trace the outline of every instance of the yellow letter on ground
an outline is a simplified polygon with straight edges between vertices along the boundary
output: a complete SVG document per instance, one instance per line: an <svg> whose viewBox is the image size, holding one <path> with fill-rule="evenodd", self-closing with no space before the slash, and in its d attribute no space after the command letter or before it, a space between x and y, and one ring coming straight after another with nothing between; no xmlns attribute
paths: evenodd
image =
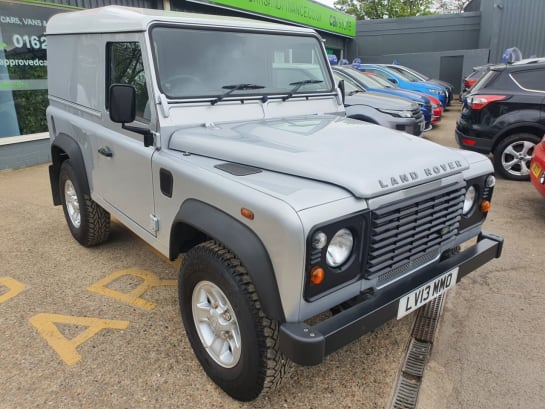
<svg viewBox="0 0 545 409"><path fill-rule="evenodd" d="M4 286L8 288L8 292L4 293L5 294L0 295L0 304L1 304L16 296L26 288L25 285L14 279L9 277L0 277L0 286Z"/></svg>
<svg viewBox="0 0 545 409"><path fill-rule="evenodd" d="M177 280L161 280L155 274L134 268L131 268L113 273L87 288L89 291L108 296L133 306L148 310L156 308L156 303L151 302L139 297L153 287L164 286L173 286L177 284ZM140 278L144 281L138 287L127 293L107 288L107 285L121 277L130 275Z"/></svg>
<svg viewBox="0 0 545 409"><path fill-rule="evenodd" d="M103 329L125 329L130 325L128 321L109 320L96 318L80 317L52 314L40 313L30 318L29 320L39 333L58 354L67 365L72 365L81 360L81 356L76 349L79 345L88 340ZM62 335L55 323L66 324L89 327L71 340Z"/></svg>

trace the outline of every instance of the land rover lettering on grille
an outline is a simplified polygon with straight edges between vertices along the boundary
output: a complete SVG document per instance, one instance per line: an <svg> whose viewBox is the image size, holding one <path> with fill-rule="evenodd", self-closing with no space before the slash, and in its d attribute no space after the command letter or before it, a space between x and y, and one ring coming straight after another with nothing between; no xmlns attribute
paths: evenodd
<svg viewBox="0 0 545 409"><path fill-rule="evenodd" d="M425 168L419 173L415 171L392 176L388 179L379 179L378 182L381 188L384 189L399 185L411 183L421 179L421 176L427 178L440 175L452 171L463 168L461 161L453 161Z"/></svg>

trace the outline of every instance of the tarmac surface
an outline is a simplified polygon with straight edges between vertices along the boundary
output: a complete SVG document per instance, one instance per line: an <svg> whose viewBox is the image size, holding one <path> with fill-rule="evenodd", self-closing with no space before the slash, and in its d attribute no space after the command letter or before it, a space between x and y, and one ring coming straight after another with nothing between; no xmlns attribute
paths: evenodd
<svg viewBox="0 0 545 409"><path fill-rule="evenodd" d="M387 408L414 321L414 314L388 324L329 356L322 365L314 367L293 366L291 373L278 391L248 403L236 402L227 396L206 377L194 356L181 325L175 283L179 263L169 263L114 219L110 241L91 250L80 246L70 235L61 208L52 205L46 164L0 173L0 408L220 408ZM498 179L491 212L484 229L505 237L504 255L463 279L448 295L431 358L426 370L418 404L420 409L465 408L542 408L545 401L545 342L545 257L541 237L545 229L545 201L530 184ZM426 138L448 146L455 146L453 131L460 107L454 106L447 112L440 126L426 134Z"/></svg>

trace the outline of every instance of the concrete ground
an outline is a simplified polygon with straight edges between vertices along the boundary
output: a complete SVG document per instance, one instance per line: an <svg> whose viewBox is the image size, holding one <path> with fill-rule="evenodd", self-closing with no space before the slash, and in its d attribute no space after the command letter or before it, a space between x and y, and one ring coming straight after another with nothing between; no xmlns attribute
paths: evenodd
<svg viewBox="0 0 545 409"><path fill-rule="evenodd" d="M545 200L529 182L513 182L498 178L490 214L485 224L485 230L501 235L505 240L502 257L482 267L465 278L449 293L440 322L430 361L427 366L418 402L418 409L482 409L545 408L545 252L543 248L545 229ZM456 146L452 137L455 124L454 120L459 114L459 108L454 108L446 113L445 119L438 130L428 134L428 138L445 145Z"/></svg>
<svg viewBox="0 0 545 409"><path fill-rule="evenodd" d="M295 366L279 391L247 404L233 401L207 379L191 351L179 318L176 292L177 264L166 261L120 224L113 222L111 239L104 245L90 249L81 247L70 235L60 207L52 207L46 164L12 171L0 171L0 398L0 409L37 408L274 408L387 408L414 320L414 314L390 323L328 357L322 365L308 368ZM540 238L545 229L545 201L529 183L511 182L499 179L486 229L506 237L504 256L464 278L449 294L419 400L419 409L466 408L542 408L545 401L545 345L542 341L545 337L545 256ZM440 126L426 134L426 139L454 147L453 129L460 107L452 107Z"/></svg>

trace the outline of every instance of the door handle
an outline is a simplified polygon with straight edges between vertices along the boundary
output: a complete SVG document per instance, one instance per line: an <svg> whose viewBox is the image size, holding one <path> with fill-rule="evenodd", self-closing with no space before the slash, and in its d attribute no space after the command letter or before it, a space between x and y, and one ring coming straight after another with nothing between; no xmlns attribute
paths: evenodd
<svg viewBox="0 0 545 409"><path fill-rule="evenodd" d="M113 157L113 152L107 145L106 147L102 147L98 149L98 153L104 156L109 157Z"/></svg>

